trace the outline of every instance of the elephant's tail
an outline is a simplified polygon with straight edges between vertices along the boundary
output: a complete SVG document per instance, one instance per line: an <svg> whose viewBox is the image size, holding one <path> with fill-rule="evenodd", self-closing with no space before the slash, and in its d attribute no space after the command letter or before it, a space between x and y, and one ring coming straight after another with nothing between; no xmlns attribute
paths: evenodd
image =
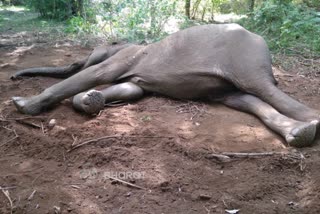
<svg viewBox="0 0 320 214"><path fill-rule="evenodd" d="M54 67L45 67L31 68L20 70L10 77L13 80L23 76L31 76L29 77L36 76L44 76L58 78L66 78L71 76L80 71L83 67L85 63L85 60L84 60L72 64L68 66Z"/></svg>

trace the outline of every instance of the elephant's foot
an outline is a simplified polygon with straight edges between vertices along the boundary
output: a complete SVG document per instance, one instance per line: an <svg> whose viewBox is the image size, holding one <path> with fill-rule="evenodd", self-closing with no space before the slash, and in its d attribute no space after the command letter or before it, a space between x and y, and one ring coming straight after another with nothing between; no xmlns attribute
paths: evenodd
<svg viewBox="0 0 320 214"><path fill-rule="evenodd" d="M102 110L104 109L105 101L103 94L99 91L95 90L89 90L91 91L81 93L74 96L73 101L73 105L75 109L82 111L88 114L97 114Z"/></svg>
<svg viewBox="0 0 320 214"><path fill-rule="evenodd" d="M319 121L316 120L311 122L302 123L298 126L292 129L289 134L287 134L285 138L286 138L287 143L291 146L300 147L304 147L309 146L313 144L316 137L317 127L319 125Z"/></svg>
<svg viewBox="0 0 320 214"><path fill-rule="evenodd" d="M16 107L18 110L20 112L25 114L34 115L40 114L42 110L42 106L39 103L35 102L34 103L34 98L16 97L12 97L13 102Z"/></svg>

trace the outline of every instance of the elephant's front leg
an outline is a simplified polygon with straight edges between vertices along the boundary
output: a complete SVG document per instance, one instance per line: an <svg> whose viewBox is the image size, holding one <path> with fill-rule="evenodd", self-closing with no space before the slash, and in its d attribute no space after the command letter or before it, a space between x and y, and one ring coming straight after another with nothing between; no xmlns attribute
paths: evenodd
<svg viewBox="0 0 320 214"><path fill-rule="evenodd" d="M128 101L136 100L142 97L144 93L143 89L135 84L130 82L124 82L126 83L117 84L100 91L95 90L91 90L77 94L73 99L73 104L74 108L80 111L84 112L88 114L96 114L103 110L105 103L109 103L117 101L125 102Z"/></svg>
<svg viewBox="0 0 320 214"><path fill-rule="evenodd" d="M16 107L20 112L25 114L36 115L40 113L55 104L80 92L87 90L96 86L102 84L110 83L126 71L126 67L117 63L111 63L107 61L90 67L69 78L50 87L38 95L26 98L27 97L11 97Z"/></svg>

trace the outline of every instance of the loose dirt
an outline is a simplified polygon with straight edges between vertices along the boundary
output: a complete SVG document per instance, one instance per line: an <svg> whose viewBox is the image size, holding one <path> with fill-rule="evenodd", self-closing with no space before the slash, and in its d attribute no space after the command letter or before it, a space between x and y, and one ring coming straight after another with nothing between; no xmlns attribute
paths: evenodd
<svg viewBox="0 0 320 214"><path fill-rule="evenodd" d="M211 105L204 103L179 101L155 96L147 97L137 102L115 107L108 107L96 117L89 117L73 110L70 101L66 100L41 116L21 120L27 116L18 113L10 100L12 96L29 96L37 94L60 80L42 77L28 78L12 82L9 78L16 70L38 66L54 66L68 64L87 55L91 49L72 45L65 41L55 45L43 43L35 43L28 45L20 45L13 42L0 47L0 187L0 213L11 213L10 203L4 193L8 193L13 205L13 213L153 213L224 213L228 210L239 209L241 214L264 213L320 213L320 145L316 144L312 148L296 149L290 147L277 135L268 129L255 117L217 104ZM319 109L320 79L317 74L305 76L300 73L288 73L280 69L275 69L280 88L294 97L312 107ZM280 152L284 154L254 158L232 158L226 161L208 158L210 154L222 152ZM116 136L91 143L69 152L71 147L89 139L98 138L104 136ZM143 188L141 190L111 179L115 177ZM52 119L56 120L55 128L50 129L47 123Z"/></svg>

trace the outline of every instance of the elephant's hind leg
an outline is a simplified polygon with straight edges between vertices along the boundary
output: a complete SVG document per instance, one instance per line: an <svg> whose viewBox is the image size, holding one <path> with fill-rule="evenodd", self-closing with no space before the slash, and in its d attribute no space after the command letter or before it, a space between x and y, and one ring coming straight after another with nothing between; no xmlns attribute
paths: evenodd
<svg viewBox="0 0 320 214"><path fill-rule="evenodd" d="M274 85L269 84L265 87L261 88L261 90L254 91L255 96L256 95L271 105L283 114L300 121L309 121L316 120L320 121L320 111L318 110L313 109L305 105L294 99L282 91Z"/></svg>
<svg viewBox="0 0 320 214"><path fill-rule="evenodd" d="M100 112L104 107L106 102L107 103L118 101L123 101L121 102L127 101L136 100L142 97L144 93L143 89L131 82L126 82L128 83L123 83L114 85L107 88L101 91L91 90L87 92L83 92L76 95L73 99L73 105L75 109L82 111L88 114L96 114Z"/></svg>
<svg viewBox="0 0 320 214"><path fill-rule="evenodd" d="M314 142L316 133L316 127L317 121L305 122L298 121L290 118L280 113L270 105L258 98L252 95L246 94L239 92L239 93L228 96L221 102L232 108L253 114L262 120L265 124L265 125L285 138L286 141L289 145L298 147L309 146Z"/></svg>

